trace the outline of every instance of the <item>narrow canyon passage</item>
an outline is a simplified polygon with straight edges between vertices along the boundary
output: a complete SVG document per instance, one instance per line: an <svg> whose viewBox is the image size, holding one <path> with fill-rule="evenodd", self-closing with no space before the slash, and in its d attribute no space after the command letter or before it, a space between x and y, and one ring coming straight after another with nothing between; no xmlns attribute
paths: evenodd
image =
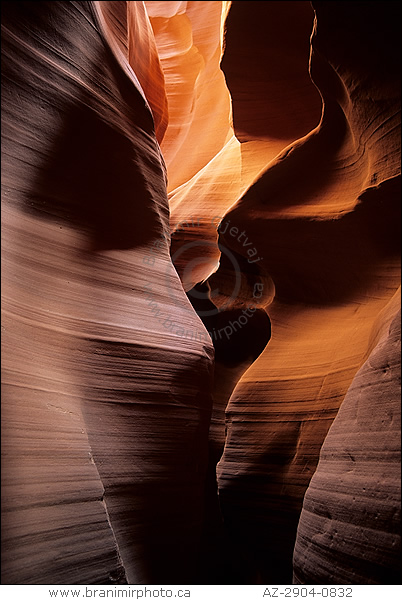
<svg viewBox="0 0 402 600"><path fill-rule="evenodd" d="M2 584L194 584L397 584L400 578L400 6L397 2L134 2L2 2Z"/></svg>

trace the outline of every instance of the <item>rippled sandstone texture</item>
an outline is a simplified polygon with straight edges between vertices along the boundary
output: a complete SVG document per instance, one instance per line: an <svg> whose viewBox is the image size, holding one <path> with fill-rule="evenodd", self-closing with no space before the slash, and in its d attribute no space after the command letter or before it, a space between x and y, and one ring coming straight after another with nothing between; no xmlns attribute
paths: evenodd
<svg viewBox="0 0 402 600"><path fill-rule="evenodd" d="M294 556L294 583L337 583L341 581L356 584L400 583L400 377L400 297L396 297L383 311L376 323L381 327L378 343L355 377L321 449L319 463L305 496L299 524Z"/></svg>
<svg viewBox="0 0 402 600"><path fill-rule="evenodd" d="M395 583L399 573L400 457L400 380L397 320L400 278L400 172L399 9L397 3L273 2L5 2L2 21L3 291L3 481L3 583L291 583L307 583Z"/></svg>
<svg viewBox="0 0 402 600"><path fill-rule="evenodd" d="M317 465L321 446L355 375L378 341L373 333L373 322L400 286L400 136L399 45L395 26L400 8L392 3L380 4L313 2L315 24L311 41L310 74L322 97L323 110L320 122L311 132L287 146L274 160L225 217L221 229L228 223L245 229L262 256L261 271L269 273L275 285L275 297L268 310L272 323L272 339L263 353L239 381L231 397L226 411L227 435L224 453L217 469L223 516L242 565L249 567L249 579L285 583L291 579L291 566L297 527L304 495ZM267 83L252 74L259 71L239 62L243 43L246 56L263 57L259 33L271 15L269 3L254 3L253 13L246 12L250 3L234 2L227 21L226 49L222 64L233 99L234 129L239 128L244 145L256 137L247 112L247 99L255 108L259 89L267 99L267 105L250 112L267 138L271 127ZM377 554L388 554L390 571L372 571L372 564L360 555L347 571L349 548L341 559L345 572L338 569L337 545L325 544L325 570L322 563L314 582L385 582L397 578L399 549L393 537L371 536L378 541ZM314 563L308 564L309 574L303 575L303 554L308 546L311 560L324 550L315 535L309 538L304 528L304 544L297 544L295 557L299 579L309 581L315 571ZM393 532L399 516L398 488L401 482L390 464L390 478L395 480L389 497L384 490L384 512L394 515L387 525ZM369 509L371 497L363 494L359 535L365 540L365 527L372 527ZM300 27L301 18L289 24L287 6L280 2L274 3L284 27ZM238 251L239 244L226 232L220 237L220 245ZM253 82L253 96L238 91L243 77ZM384 471L380 458L367 480L376 479L376 470ZM283 32L279 25L275 31L280 49ZM339 531L339 544L345 543L346 530ZM400 464L398 453L392 453L391 463ZM379 427L378 436L387 438L388 431ZM287 104L282 104L287 131ZM277 86L272 79L273 98ZM321 478L326 477L323 463ZM219 269L213 280L219 281ZM307 515L302 514L301 527Z"/></svg>
<svg viewBox="0 0 402 600"><path fill-rule="evenodd" d="M169 256L169 225L165 167L155 135L151 109L128 62L110 46L102 12L107 7L118 25L120 3L52 2L3 4L3 148L3 266L2 279L3 301L3 503L3 584L44 584L182 582L193 581L203 515L203 492L207 461L207 438L211 407L212 342L186 297ZM143 53L138 38L133 67L149 52L149 37L143 34ZM189 334L183 338L162 325L167 320L180 323ZM135 10L148 20L142 2Z"/></svg>

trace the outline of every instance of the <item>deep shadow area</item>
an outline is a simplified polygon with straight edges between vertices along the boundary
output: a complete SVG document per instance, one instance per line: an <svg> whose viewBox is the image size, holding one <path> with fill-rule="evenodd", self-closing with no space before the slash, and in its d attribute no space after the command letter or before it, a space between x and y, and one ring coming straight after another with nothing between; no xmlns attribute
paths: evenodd
<svg viewBox="0 0 402 600"><path fill-rule="evenodd" d="M233 102L233 115L236 134L239 140L270 138L283 139L296 139L306 134L318 124L321 112L321 99L308 74L309 40L312 30L314 15L310 2L298 1L280 2L238 1L232 3L226 22L225 50L221 64Z"/></svg>
<svg viewBox="0 0 402 600"><path fill-rule="evenodd" d="M144 177L138 167L144 159L136 155L135 147L128 138L104 121L86 105L80 103L78 107L73 107L65 118L65 126L56 141L47 169L42 171L43 175L36 181L29 199L29 210L45 218L56 219L61 222L81 229L88 233L93 250L118 249L128 249L145 244L158 235L157 217L153 208L152 196L144 181Z"/></svg>
<svg viewBox="0 0 402 600"><path fill-rule="evenodd" d="M168 221L168 207L164 173L159 149L154 136L154 123L144 98L127 75L102 37L91 28L89 22L95 19L90 3L79 3L78 12L84 11L88 32L81 27L79 40L73 43L78 34L72 28L68 2L4 2L2 6L2 25L6 32L3 37L11 47L15 36L19 36L19 29L24 27L38 32L38 52L44 53L44 47L54 65L51 80L47 62L36 62L34 70L25 68L26 57L21 57L22 66L11 60L5 62L2 72L5 105L15 103L14 89L20 90L18 98L21 124L29 121L30 137L26 141L38 163L31 188L23 193L24 209L38 218L52 220L87 233L91 250L127 249L145 244L162 233L161 214L166 225ZM55 42L52 36L54 18L63 32L61 41L69 50L67 68L63 57L53 50ZM48 136L43 144L44 113L48 116ZM13 143L11 130L7 144L7 150ZM75 63L83 65L77 76ZM155 196L161 201L156 209ZM42 87L38 88L38 80L42 81ZM31 102L30 93L37 102Z"/></svg>
<svg viewBox="0 0 402 600"><path fill-rule="evenodd" d="M271 324L268 314L262 309L255 309L251 312L246 309L218 310L209 297L210 289L208 283L203 282L196 285L187 295L193 307L203 322L213 342L215 350L215 361L228 366L235 366L250 360L255 361L264 349L271 337Z"/></svg>
<svg viewBox="0 0 402 600"><path fill-rule="evenodd" d="M246 549L238 544L233 536L232 530L223 519L218 493L216 477L216 466L223 450L224 406L220 407L221 413L219 418L219 408L215 406L210 432L208 469L206 482L204 527L200 552L196 584L201 585L247 584L260 582L253 563ZM227 392L227 401L242 372L255 361L264 349L271 338L271 321L264 309L258 309L248 312L244 309L218 310L210 298L210 287L208 282L202 282L193 287L187 294L193 307L203 322L213 342L215 351L215 376L218 380L215 386L215 393L220 388L220 379L227 368L232 369L234 379L230 388ZM222 441L217 431L217 427L222 429ZM236 367L244 367L236 372ZM219 426L215 420L221 420Z"/></svg>

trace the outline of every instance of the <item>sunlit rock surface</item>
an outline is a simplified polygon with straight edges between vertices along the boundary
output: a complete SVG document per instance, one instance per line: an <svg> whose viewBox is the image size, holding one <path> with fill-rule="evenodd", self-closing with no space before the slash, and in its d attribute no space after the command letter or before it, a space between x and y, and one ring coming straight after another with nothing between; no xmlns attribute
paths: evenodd
<svg viewBox="0 0 402 600"><path fill-rule="evenodd" d="M399 474L398 333L395 316L400 305L400 61L398 3L242 2L4 2L2 24L3 330L3 583L292 583L394 583L399 575Z"/></svg>

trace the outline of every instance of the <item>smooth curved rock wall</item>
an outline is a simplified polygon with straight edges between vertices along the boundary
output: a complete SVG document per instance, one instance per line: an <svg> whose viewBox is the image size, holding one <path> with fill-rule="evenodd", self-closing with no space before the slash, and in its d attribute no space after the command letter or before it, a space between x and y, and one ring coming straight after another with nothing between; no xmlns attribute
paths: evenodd
<svg viewBox="0 0 402 600"><path fill-rule="evenodd" d="M3 315L2 526L2 580L4 584L140 583L190 581L196 569L202 523L211 401L213 344L186 297L169 256L169 226L165 167L155 135L151 111L140 86L124 59L110 48L96 2L11 2L3 4L2 118L3 156L2 241L3 245L2 298Z"/></svg>
<svg viewBox="0 0 402 600"><path fill-rule="evenodd" d="M3 2L2 54L3 400L3 583L291 583L294 562L295 582L390 583L397 577L397 480L395 330L386 338L400 283L400 63L398 3L272 2ZM374 457L373 438L384 451L371 475L355 444L367 443L367 457ZM392 367L379 379L367 359L384 356L392 343ZM342 503L334 501L334 478L343 485ZM351 419L358 394L363 409L358 419ZM353 478L345 448L355 457ZM337 423L351 432L347 444Z"/></svg>

